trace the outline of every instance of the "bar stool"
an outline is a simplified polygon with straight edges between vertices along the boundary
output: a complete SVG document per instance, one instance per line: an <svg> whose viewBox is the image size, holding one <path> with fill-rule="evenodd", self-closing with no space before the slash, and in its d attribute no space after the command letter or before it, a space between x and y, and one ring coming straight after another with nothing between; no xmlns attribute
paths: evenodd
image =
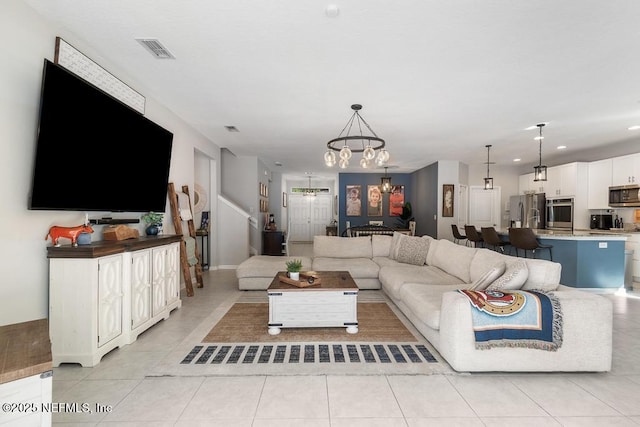
<svg viewBox="0 0 640 427"><path fill-rule="evenodd" d="M518 256L518 250L520 249L524 250L524 256L526 259L527 251L532 250L532 257L535 258L535 252L539 249L549 249L550 259L552 262L552 249L553 245L541 244L537 239L531 228L509 228L509 239L512 245L516 250L516 256Z"/></svg>
<svg viewBox="0 0 640 427"><path fill-rule="evenodd" d="M479 243L481 246L483 246L484 241L482 237L478 232L474 225L465 225L465 233L468 240L474 244L474 247L478 247Z"/></svg>
<svg viewBox="0 0 640 427"><path fill-rule="evenodd" d="M459 230L456 224L451 224L454 239L454 243L458 244L461 241L467 240L467 236L460 234ZM465 242L466 246L467 242Z"/></svg>
<svg viewBox="0 0 640 427"><path fill-rule="evenodd" d="M510 240L502 240L498 234L494 227L481 227L481 235L486 245L493 247L494 250L499 251L504 254L505 252L505 246L511 245Z"/></svg>

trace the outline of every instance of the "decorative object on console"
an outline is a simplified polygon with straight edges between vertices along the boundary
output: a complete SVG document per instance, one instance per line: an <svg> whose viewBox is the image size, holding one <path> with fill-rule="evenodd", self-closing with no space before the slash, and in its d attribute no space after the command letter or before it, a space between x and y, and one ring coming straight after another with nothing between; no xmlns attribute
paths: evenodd
<svg viewBox="0 0 640 427"><path fill-rule="evenodd" d="M547 181L547 167L542 165L541 160L541 149L542 141L544 138L542 135L542 129L547 123L540 123L536 125L539 129L539 136L534 139L539 141L539 165L534 167L534 181Z"/></svg>
<svg viewBox="0 0 640 427"><path fill-rule="evenodd" d="M155 235L159 234L163 219L164 213L150 212L149 213L142 215L141 219L148 225L145 231L147 235Z"/></svg>
<svg viewBox="0 0 640 427"><path fill-rule="evenodd" d="M193 209L195 213L203 212L208 200L207 191L200 185L196 183L194 186L194 204Z"/></svg>
<svg viewBox="0 0 640 427"><path fill-rule="evenodd" d="M72 227L52 226L49 231L45 239L46 240L51 237L52 242L55 247L60 247L59 238L66 238L71 240L72 246L79 246L77 241L78 237L81 233L93 233L94 231L90 225L86 225L85 224Z"/></svg>
<svg viewBox="0 0 640 427"><path fill-rule="evenodd" d="M339 152L340 159L337 165L343 169L347 168L353 153L363 153L363 157L360 161L360 166L364 168L370 167L374 159L377 166L381 166L385 165L389 159L389 154L385 148L386 143L383 139L378 137L368 124L359 113L362 108L361 104L353 104L350 108L354 111L351 117L337 138L330 140L327 144L327 151L324 155L325 164L329 167L335 166L337 159L335 152ZM355 122L360 135L349 135ZM363 123L372 135L366 135L362 133L362 125ZM361 147L353 147L349 145L351 141L359 141ZM342 143L342 146L336 146L337 143ZM379 150L377 156L375 150Z"/></svg>
<svg viewBox="0 0 640 427"><path fill-rule="evenodd" d="M103 231L103 240L117 241L129 239L134 239L140 237L138 230L129 227L125 225L117 225L106 227Z"/></svg>
<svg viewBox="0 0 640 427"><path fill-rule="evenodd" d="M210 212L208 211L203 211L201 215L201 224L199 230L209 231L209 216Z"/></svg>
<svg viewBox="0 0 640 427"><path fill-rule="evenodd" d="M491 146L490 144L485 146L487 149L487 176L484 180L484 189L486 190L493 189L493 179L490 175L490 164L494 164L494 162L490 162L490 158L489 154Z"/></svg>
<svg viewBox="0 0 640 427"><path fill-rule="evenodd" d="M292 279L293 280L299 280L300 272L302 268L302 261L299 259L291 259L293 260L286 261L286 266L288 274L288 277Z"/></svg>

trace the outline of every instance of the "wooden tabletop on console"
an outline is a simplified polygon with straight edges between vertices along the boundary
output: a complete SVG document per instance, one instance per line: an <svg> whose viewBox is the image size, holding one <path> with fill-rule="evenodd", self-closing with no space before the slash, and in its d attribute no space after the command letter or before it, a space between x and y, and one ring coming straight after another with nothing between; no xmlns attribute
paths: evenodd
<svg viewBox="0 0 640 427"><path fill-rule="evenodd" d="M315 271L303 272L306 274L312 275L320 278L321 284L302 288L297 287L280 281L278 276L287 274L283 271L277 273L267 290L268 291L276 290L285 291L303 291L307 290L318 291L328 290L331 291L339 289L352 290L359 290L356 284L348 271Z"/></svg>
<svg viewBox="0 0 640 427"><path fill-rule="evenodd" d="M49 338L49 331L47 318L15 324L0 327L0 384L35 375L51 370L52 366L51 344Z"/></svg>

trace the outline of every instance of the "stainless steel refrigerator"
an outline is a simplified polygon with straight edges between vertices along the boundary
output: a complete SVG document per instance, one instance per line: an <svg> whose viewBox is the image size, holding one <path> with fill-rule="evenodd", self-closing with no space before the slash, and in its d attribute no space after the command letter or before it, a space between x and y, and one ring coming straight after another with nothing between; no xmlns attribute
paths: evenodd
<svg viewBox="0 0 640 427"><path fill-rule="evenodd" d="M545 229L545 193L539 193L537 194L531 194L512 196L510 198L510 227L518 227L540 229Z"/></svg>

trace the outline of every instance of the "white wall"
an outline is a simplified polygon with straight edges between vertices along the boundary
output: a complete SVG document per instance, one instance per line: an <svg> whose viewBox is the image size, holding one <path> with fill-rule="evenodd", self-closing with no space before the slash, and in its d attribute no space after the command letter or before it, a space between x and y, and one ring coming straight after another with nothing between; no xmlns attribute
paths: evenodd
<svg viewBox="0 0 640 427"><path fill-rule="evenodd" d="M73 226L82 223L85 217L83 212L31 211L27 209L27 200L31 182L43 65L43 59L53 60L56 35L60 36L141 93L147 97L145 116L174 133L170 180L179 188L186 183L192 190L194 183L194 149L198 150L213 158L219 158L219 148L187 125L169 110L155 101L150 90L140 83L118 74L118 67L101 56L85 43L63 29L54 27L19 0L5 0L0 15L0 35L5 42L0 63L0 170L0 181L3 185L0 215L0 326L48 317L48 266L46 247L51 244L44 239L51 225ZM165 218L164 233L173 233L170 218ZM96 227L93 239L100 240L101 227ZM145 183L133 183L143 190ZM74 165L59 165L60 169Z"/></svg>

